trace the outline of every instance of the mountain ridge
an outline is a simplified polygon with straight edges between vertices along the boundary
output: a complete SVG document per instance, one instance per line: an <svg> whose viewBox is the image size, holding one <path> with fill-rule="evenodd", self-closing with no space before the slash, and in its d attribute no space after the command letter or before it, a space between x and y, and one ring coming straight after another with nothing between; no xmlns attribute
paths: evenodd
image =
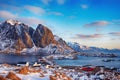
<svg viewBox="0 0 120 80"><path fill-rule="evenodd" d="M65 46L61 45L59 42L54 39L54 36L51 30L45 26L41 24L38 25L36 29L34 29L31 27L23 23L16 20L9 19L11 20L8 20L0 24L0 52L3 53L14 53L21 54L21 52L23 52L25 53L26 50L26 53L31 51L32 54L32 52L36 52L37 49L38 54L40 50L43 51L47 46L51 45L51 47L56 46L55 50L53 51L54 53L56 49L57 50L61 49L58 47L61 46L66 49L64 50L61 48L63 50L63 54L65 50L71 50L71 51L73 50L68 47L65 48ZM45 51L49 52L46 50L45 50ZM42 52L45 53L47 52ZM29 49L30 51L28 51ZM57 54L57 51L56 52Z"/></svg>
<svg viewBox="0 0 120 80"><path fill-rule="evenodd" d="M117 56L120 52L120 49L109 49L96 47L90 47L83 45L78 44L80 43L72 42L67 42L68 46L69 46L77 52L86 53L93 54L97 53L95 54L117 54Z"/></svg>
<svg viewBox="0 0 120 80"><path fill-rule="evenodd" d="M109 54L110 52L111 54L118 53L120 52L120 49L111 49L113 50L102 48L94 47L90 47L83 45L81 45L75 42L76 43L68 42L64 41L64 40L56 35L53 35L52 31L47 27L41 24L38 24L37 28L35 29L23 23L16 20L14 20L10 19L0 24L0 53L8 53L21 54L25 54L30 53L30 54L34 53L38 54L39 53L57 54L62 54L71 53L76 51L77 52L87 53L91 54L90 53L94 54L94 53L98 54L103 53Z"/></svg>

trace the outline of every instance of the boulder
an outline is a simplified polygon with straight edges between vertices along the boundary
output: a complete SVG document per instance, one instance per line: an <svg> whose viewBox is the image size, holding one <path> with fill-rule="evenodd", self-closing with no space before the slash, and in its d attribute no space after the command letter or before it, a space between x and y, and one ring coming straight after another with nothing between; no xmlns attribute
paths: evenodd
<svg viewBox="0 0 120 80"><path fill-rule="evenodd" d="M58 79L54 76L51 75L49 76L50 80L56 80Z"/></svg>
<svg viewBox="0 0 120 80"><path fill-rule="evenodd" d="M29 70L28 66L26 66L22 67L19 71L19 74L24 74L24 75L28 74Z"/></svg>
<svg viewBox="0 0 120 80"><path fill-rule="evenodd" d="M11 72L10 71L6 77L7 78L13 80L22 80L16 75L14 74L16 73Z"/></svg>
<svg viewBox="0 0 120 80"><path fill-rule="evenodd" d="M0 80L8 80L6 78L0 75Z"/></svg>

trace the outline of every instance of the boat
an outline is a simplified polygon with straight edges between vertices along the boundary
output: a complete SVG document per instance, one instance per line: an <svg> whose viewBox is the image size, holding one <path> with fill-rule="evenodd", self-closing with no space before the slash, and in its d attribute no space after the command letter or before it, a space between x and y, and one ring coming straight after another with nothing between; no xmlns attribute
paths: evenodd
<svg viewBox="0 0 120 80"><path fill-rule="evenodd" d="M17 66L26 66L26 63L28 62L19 62L18 61Z"/></svg>
<svg viewBox="0 0 120 80"><path fill-rule="evenodd" d="M102 61L104 62L108 62L115 61L114 59L103 59Z"/></svg>
<svg viewBox="0 0 120 80"><path fill-rule="evenodd" d="M81 68L83 71L93 71L95 68L96 67L90 66L85 66Z"/></svg>
<svg viewBox="0 0 120 80"><path fill-rule="evenodd" d="M39 65L36 61L33 65L33 67L38 67L42 65L40 63Z"/></svg>

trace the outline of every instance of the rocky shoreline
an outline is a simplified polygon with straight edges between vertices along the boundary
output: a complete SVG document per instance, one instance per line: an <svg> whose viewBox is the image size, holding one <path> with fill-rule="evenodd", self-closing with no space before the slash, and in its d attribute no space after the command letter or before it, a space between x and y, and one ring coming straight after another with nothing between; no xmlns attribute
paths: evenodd
<svg viewBox="0 0 120 80"><path fill-rule="evenodd" d="M7 64L0 64L0 80L10 80L8 79L13 80L120 80L120 72L116 72L116 69L110 69L103 66L93 66L89 65L83 66L61 66L54 64L50 61L43 59L44 63L40 63L40 64L36 62L34 65L30 65L28 62L24 65L22 66Z"/></svg>

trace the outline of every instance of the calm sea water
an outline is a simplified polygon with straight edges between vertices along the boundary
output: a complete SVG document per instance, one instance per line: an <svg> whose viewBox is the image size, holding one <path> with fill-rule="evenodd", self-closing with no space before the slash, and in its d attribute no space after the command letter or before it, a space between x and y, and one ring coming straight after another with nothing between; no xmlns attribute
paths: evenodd
<svg viewBox="0 0 120 80"><path fill-rule="evenodd" d="M30 56L32 55L26 56L22 56L18 55L20 56L16 55L12 55L4 54L0 54L0 63L4 63L15 64L19 62L34 62L38 60L39 56Z"/></svg>
<svg viewBox="0 0 120 80"><path fill-rule="evenodd" d="M62 66L78 66L89 65L100 66L113 67L120 68L120 58L111 58L97 57L90 57L82 56L78 56L78 59L76 60L54 60L55 62L56 63ZM30 62L34 62L38 60L39 57L40 59L40 56L29 56L31 55L27 56L20 56L14 55L0 54L0 63L6 63L15 64L19 62L28 62L26 61ZM116 61L106 62L101 61L105 59L112 59Z"/></svg>
<svg viewBox="0 0 120 80"><path fill-rule="evenodd" d="M78 56L78 59L76 60L55 60L56 63L62 66L81 66L88 65L101 66L105 66L109 68L113 67L118 68L120 68L120 58L115 57L117 58L112 58L98 57L90 57L82 56ZM116 61L106 62L101 61L105 59L111 59Z"/></svg>

